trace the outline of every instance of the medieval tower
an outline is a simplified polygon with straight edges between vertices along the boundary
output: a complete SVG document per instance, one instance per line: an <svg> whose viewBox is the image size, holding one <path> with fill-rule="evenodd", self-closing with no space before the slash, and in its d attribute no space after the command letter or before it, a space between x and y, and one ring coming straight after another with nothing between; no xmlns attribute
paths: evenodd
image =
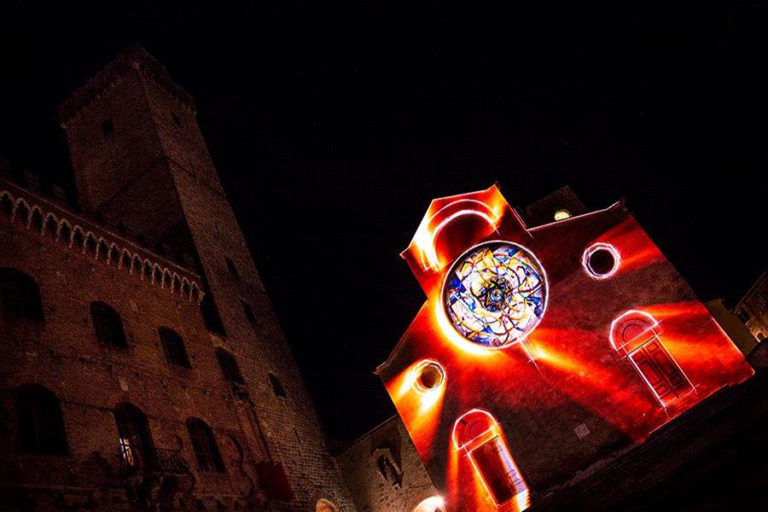
<svg viewBox="0 0 768 512"><path fill-rule="evenodd" d="M165 69L141 47L131 47L83 85L60 108L60 119L68 140L78 193L78 208L40 191L31 177L22 184L0 179L0 351L0 500L19 510L46 510L86 505L98 510L353 510L334 460L329 456L320 424L215 169L196 120L194 103L187 93L171 81Z"/></svg>

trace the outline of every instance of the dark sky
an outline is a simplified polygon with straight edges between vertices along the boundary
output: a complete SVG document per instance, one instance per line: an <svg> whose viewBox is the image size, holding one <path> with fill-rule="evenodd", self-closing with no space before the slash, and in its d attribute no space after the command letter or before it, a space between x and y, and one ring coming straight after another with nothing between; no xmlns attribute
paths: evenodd
<svg viewBox="0 0 768 512"><path fill-rule="evenodd" d="M394 412L373 369L385 359L425 298L398 253L407 245L432 198L484 188L497 181L509 201L522 206L568 183L590 208L603 208L623 196L638 219L703 299L721 296L734 301L766 267L766 170L768 166L768 61L764 7L758 2L702 2L667 8L591 9L540 2L499 11L475 7L456 9L437 2L420 8L364 8L357 2L303 6L294 2L275 2L277 7L175 9L134 2L122 12L60 9L54 13L33 7L4 13L0 49L4 69L0 81L0 155L64 185L72 182L66 146L55 116L56 106L130 41L138 41L165 64L174 79L195 97L204 136L331 438L352 439Z"/></svg>

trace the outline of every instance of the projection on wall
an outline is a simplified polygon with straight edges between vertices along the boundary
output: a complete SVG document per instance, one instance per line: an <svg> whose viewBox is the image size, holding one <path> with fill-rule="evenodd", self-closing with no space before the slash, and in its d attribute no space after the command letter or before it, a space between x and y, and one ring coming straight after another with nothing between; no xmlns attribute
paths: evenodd
<svg viewBox="0 0 768 512"><path fill-rule="evenodd" d="M545 225L528 227L496 188L434 200L403 255L426 294L426 301L392 353L378 371L448 511L522 510L578 472L617 451L647 440L655 430L725 386L739 383L753 375L751 367L622 203L583 215L566 216Z"/></svg>

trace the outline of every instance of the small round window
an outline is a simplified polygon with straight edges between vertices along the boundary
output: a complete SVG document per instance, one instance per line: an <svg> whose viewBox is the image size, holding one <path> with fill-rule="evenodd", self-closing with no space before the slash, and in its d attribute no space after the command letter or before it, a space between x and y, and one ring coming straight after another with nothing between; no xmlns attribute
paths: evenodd
<svg viewBox="0 0 768 512"><path fill-rule="evenodd" d="M547 299L547 285L544 270L534 255L524 247L508 242L495 241L475 246L458 258L446 277L443 292L444 305L448 316L457 332L471 342L491 348L504 348L522 340L534 330L543 316Z"/></svg>
<svg viewBox="0 0 768 512"><path fill-rule="evenodd" d="M554 214L554 220L557 221L563 220L571 217L573 215L566 209L558 209Z"/></svg>
<svg viewBox="0 0 768 512"><path fill-rule="evenodd" d="M415 369L417 373L415 383L417 390L424 392L435 389L441 386L445 379L445 373L441 365L435 361L425 360L420 363Z"/></svg>
<svg viewBox="0 0 768 512"><path fill-rule="evenodd" d="M584 253L582 263L586 271L593 277L597 279L604 279L612 276L617 271L620 264L620 256L617 250L613 246L603 243L596 243L588 248Z"/></svg>

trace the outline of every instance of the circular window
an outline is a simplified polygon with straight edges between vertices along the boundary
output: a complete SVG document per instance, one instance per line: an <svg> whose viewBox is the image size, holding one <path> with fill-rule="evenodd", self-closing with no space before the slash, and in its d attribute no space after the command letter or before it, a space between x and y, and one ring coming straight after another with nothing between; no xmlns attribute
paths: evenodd
<svg viewBox="0 0 768 512"><path fill-rule="evenodd" d="M564 209L560 209L555 212L554 216L554 220L556 221L563 220L572 216L571 214L568 210Z"/></svg>
<svg viewBox="0 0 768 512"><path fill-rule="evenodd" d="M613 275L618 269L620 262L620 257L618 252L613 246L603 243L598 243L591 246L585 251L582 262L584 267L591 276L600 279L604 279Z"/></svg>
<svg viewBox="0 0 768 512"><path fill-rule="evenodd" d="M443 300L447 314L456 330L465 338L473 343L492 348L503 348L524 339L539 323L544 313L547 299L547 282L542 266L530 251L514 243L495 241L475 246L458 258L446 277L443 292Z"/></svg>
<svg viewBox="0 0 768 512"><path fill-rule="evenodd" d="M415 383L418 390L421 391L428 391L438 388L443 382L445 378L445 373L441 365L434 361L427 360L421 362L416 369L417 374Z"/></svg>

